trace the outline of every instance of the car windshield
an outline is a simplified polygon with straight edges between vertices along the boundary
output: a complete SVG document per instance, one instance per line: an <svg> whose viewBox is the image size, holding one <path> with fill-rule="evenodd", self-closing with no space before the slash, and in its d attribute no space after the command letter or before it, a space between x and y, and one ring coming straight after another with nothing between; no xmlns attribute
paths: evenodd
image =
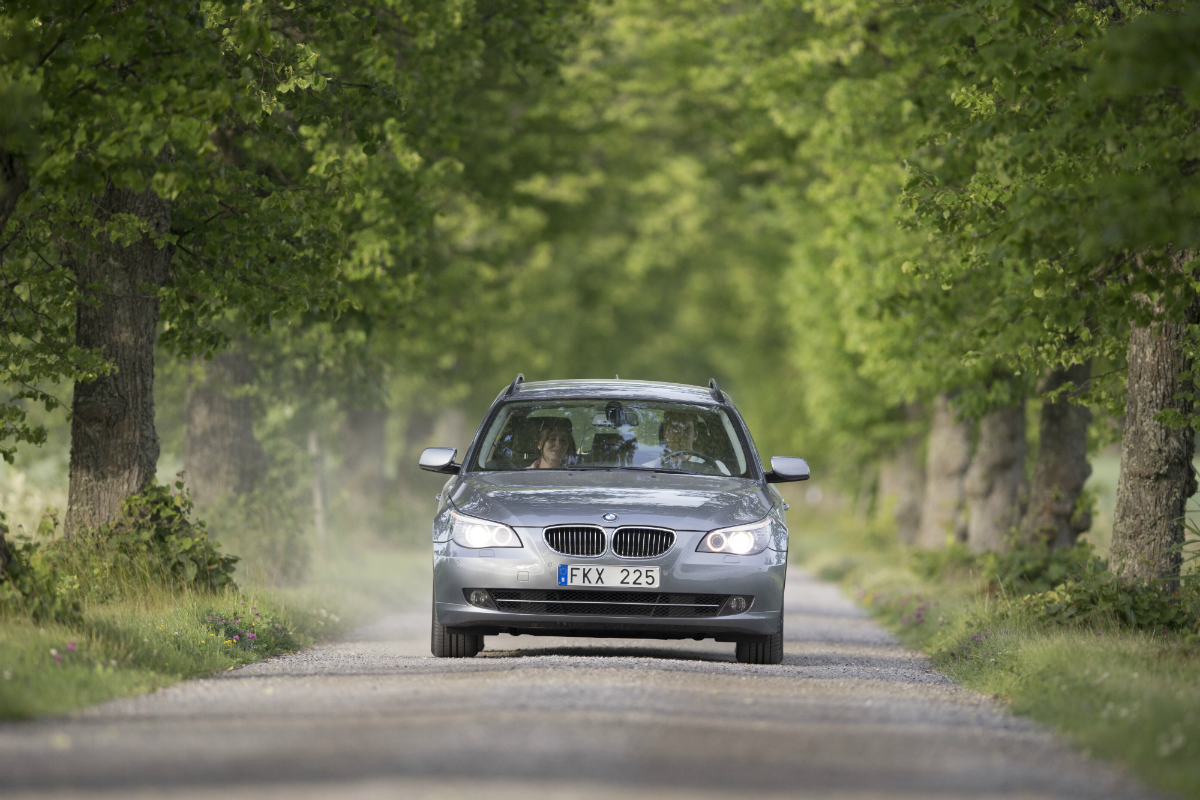
<svg viewBox="0 0 1200 800"><path fill-rule="evenodd" d="M476 468L485 471L536 469L630 469L741 477L749 477L748 459L732 421L724 409L696 404L637 400L548 400L507 403L502 407L489 428L480 447Z"/></svg>

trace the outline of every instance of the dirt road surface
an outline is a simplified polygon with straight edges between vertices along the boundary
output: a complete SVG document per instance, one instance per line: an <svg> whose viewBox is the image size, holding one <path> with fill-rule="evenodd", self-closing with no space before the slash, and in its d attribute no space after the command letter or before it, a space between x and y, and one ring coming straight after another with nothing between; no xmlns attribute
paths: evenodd
<svg viewBox="0 0 1200 800"><path fill-rule="evenodd" d="M490 637L485 652L473 660L436 660L429 656L429 606L398 612L340 642L127 700L110 702L64 718L0 725L0 797L245 798L615 798L801 797L806 798L1138 798L1151 796L1115 769L1085 758L1038 727L1001 711L992 701L954 686L919 655L903 649L835 588L794 570L789 577L784 665L746 666L735 663L732 643Z"/></svg>

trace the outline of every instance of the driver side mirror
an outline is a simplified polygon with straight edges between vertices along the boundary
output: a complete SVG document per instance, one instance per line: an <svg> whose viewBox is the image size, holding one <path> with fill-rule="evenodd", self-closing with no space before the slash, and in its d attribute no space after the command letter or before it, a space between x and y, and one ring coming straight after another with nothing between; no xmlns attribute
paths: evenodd
<svg viewBox="0 0 1200 800"><path fill-rule="evenodd" d="M457 452L457 448L426 448L422 453L419 460L419 466L423 470L439 473L455 474L460 473L461 465L453 463Z"/></svg>
<svg viewBox="0 0 1200 800"><path fill-rule="evenodd" d="M809 480L810 476L810 469L805 459L794 457L771 457L771 471L766 474L767 483L778 483Z"/></svg>

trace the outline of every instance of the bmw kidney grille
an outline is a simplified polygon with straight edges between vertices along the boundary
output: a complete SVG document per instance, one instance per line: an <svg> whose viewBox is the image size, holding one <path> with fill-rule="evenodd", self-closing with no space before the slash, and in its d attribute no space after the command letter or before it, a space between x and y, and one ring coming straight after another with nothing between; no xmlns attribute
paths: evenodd
<svg viewBox="0 0 1200 800"><path fill-rule="evenodd" d="M551 549L558 553L565 555L583 557L597 557L605 552L605 536L602 528L591 526L557 526L544 530L544 540Z"/></svg>
<svg viewBox="0 0 1200 800"><path fill-rule="evenodd" d="M670 550L675 540L674 532L667 530L651 528L631 528L619 528L613 536L612 545L613 552L619 556L629 558L644 558L660 556Z"/></svg>

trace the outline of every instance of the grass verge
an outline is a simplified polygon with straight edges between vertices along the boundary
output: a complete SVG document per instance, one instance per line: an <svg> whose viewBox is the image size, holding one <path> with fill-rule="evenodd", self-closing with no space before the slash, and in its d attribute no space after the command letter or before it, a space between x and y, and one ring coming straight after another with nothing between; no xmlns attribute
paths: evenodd
<svg viewBox="0 0 1200 800"><path fill-rule="evenodd" d="M427 587L425 559L381 545L361 546L331 546L316 556L309 581L301 587L271 588L253 585L210 591L177 586L149 586L135 597L92 602L85 599L78 615L67 622L35 621L21 614L0 615L0 719L16 719L60 713L106 700L143 693L189 678L215 673L293 650L342 633L373 614L402 603Z"/></svg>
<svg viewBox="0 0 1200 800"><path fill-rule="evenodd" d="M1016 713L1043 722L1075 743L1083 752L1126 766L1150 786L1187 797L1200 798L1200 649L1185 633L1135 630L1103 617L1072 625L1049 622L1025 609L999 585L986 580L978 566L966 558L930 574L919 557L897 544L891 532L841 516L808 520L803 534L793 537L793 554L811 572L839 582L907 646L925 651L941 671L968 688L1000 698Z"/></svg>

